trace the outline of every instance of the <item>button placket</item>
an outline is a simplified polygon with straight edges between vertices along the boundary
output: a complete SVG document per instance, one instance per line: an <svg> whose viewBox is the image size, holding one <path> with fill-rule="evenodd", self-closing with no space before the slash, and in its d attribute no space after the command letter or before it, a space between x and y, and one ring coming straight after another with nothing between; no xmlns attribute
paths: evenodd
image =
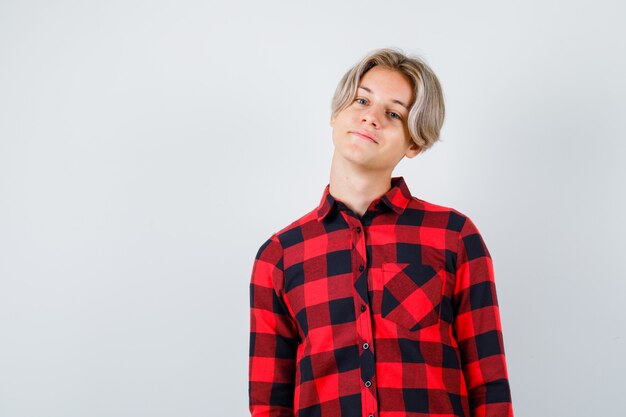
<svg viewBox="0 0 626 417"><path fill-rule="evenodd" d="M378 406L374 381L375 375L374 354L373 347L370 343L373 339L372 318L370 314L360 314L357 318L357 337L361 340L359 348L359 357L361 373L362 389L361 405L364 412L363 416L374 416L372 410L376 410ZM368 276L367 241L366 228L360 221L352 217L347 218L351 232L352 248L352 258L355 262L354 278L355 288L355 299L360 301L354 306L364 313L368 312L368 290L370 290L368 283Z"/></svg>

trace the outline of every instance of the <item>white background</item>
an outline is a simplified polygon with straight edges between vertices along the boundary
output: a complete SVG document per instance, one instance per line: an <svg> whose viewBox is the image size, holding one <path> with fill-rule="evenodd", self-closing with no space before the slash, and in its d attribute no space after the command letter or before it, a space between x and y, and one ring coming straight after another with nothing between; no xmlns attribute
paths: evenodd
<svg viewBox="0 0 626 417"><path fill-rule="evenodd" d="M515 413L519 416L622 416L626 349L624 247L626 199L623 164L626 135L626 36L623 1L455 1L256 1L238 2L186 1L1 1L0 6L0 417L247 416L248 288L252 262L258 248L271 234L315 207L328 180L332 143L328 122L331 96L342 74L371 49L391 46L424 57L441 79L448 111L441 142L415 159L403 161L394 174L404 176L414 196L460 210L476 222L493 257Z"/></svg>

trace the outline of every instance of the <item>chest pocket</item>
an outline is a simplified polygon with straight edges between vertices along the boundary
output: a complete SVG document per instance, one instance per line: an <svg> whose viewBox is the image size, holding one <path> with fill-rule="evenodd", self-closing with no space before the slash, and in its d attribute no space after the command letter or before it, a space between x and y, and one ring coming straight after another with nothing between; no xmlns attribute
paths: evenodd
<svg viewBox="0 0 626 417"><path fill-rule="evenodd" d="M419 330L438 323L440 316L444 281L442 277L442 270L436 271L432 266L414 263L382 263L384 284L383 288L381 312L382 317L392 321L412 331Z"/></svg>

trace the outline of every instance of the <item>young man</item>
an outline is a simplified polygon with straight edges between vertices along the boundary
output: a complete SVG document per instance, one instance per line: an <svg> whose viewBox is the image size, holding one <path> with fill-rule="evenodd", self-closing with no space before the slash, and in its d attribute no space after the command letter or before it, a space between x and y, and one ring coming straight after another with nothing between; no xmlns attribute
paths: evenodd
<svg viewBox="0 0 626 417"><path fill-rule="evenodd" d="M444 117L444 102L439 82L432 71L422 60L388 49L374 51L344 75L333 97L331 122L334 147L330 177L318 207L271 236L258 250L252 271L250 297L249 405L252 416L318 417L493 416L513 416L491 257L475 225L467 216L454 209L436 205L412 196L403 177L391 177L393 169L405 157L412 158L437 141Z"/></svg>

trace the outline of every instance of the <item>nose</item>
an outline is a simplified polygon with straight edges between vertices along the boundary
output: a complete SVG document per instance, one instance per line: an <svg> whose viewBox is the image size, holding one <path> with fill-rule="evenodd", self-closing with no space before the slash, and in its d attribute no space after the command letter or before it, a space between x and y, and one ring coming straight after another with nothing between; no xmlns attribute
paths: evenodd
<svg viewBox="0 0 626 417"><path fill-rule="evenodd" d="M372 125L375 127L380 127L380 120L379 112L376 108L375 106L372 106L365 110L361 117L361 121Z"/></svg>

